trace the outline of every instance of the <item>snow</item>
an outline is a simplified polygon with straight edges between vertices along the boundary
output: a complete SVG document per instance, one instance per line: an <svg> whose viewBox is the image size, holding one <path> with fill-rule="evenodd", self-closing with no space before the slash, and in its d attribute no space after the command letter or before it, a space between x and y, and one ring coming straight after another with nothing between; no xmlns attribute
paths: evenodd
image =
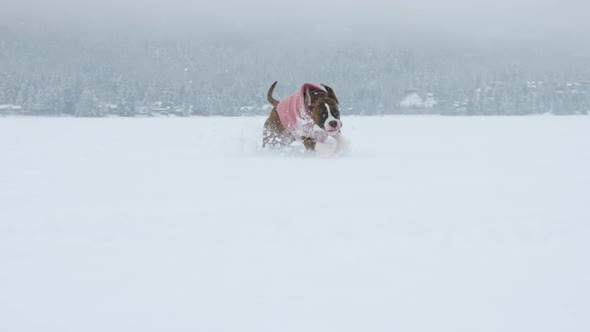
<svg viewBox="0 0 590 332"><path fill-rule="evenodd" d="M142 331L518 331L590 331L590 243L590 117L345 117L343 131L352 146L350 153L330 159L303 152L300 145L288 151L259 151L263 118L114 118L92 119L58 118L5 118L0 121L0 327L0 331Z"/></svg>

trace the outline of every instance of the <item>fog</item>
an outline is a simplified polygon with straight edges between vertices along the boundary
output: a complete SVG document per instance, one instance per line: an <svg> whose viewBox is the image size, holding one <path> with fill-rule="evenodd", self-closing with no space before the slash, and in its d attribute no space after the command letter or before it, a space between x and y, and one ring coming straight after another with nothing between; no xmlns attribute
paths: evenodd
<svg viewBox="0 0 590 332"><path fill-rule="evenodd" d="M570 38L566 34L579 34L590 28L590 24L586 17L590 9L590 2L582 0L452 0L442 1L434 0L400 1L366 0L362 1L348 0L336 1L332 0L314 1L309 0L289 1L257 0L250 1L232 0L207 1L171 0L53 0L2 0L3 22L19 23L23 25L56 25L85 27L91 25L100 26L131 23L142 25L175 28L197 27L206 25L220 29L252 27L269 27L281 30L296 31L306 26L323 27L332 32L345 28L369 28L392 30L403 29L426 32L440 32L460 35L485 37Z"/></svg>
<svg viewBox="0 0 590 332"><path fill-rule="evenodd" d="M439 106L445 103L456 106L423 111L437 113L468 113L479 114L578 113L590 110L590 98L586 83L589 79L590 45L588 41L590 2L582 0L499 0L333 1L222 0L218 1L156 0L23 0L1 0L0 5L0 76L4 82L0 87L0 103L26 107L28 95L73 94L68 102L28 101L42 108L57 113L76 113L85 90L101 105L120 104L120 99L131 99L133 109L169 98L170 107L203 108L202 114L228 113L215 108L230 105L231 114L240 114L240 106L263 107L265 88L274 80L282 81L277 92L288 93L305 81L331 83L350 104L352 113L374 113L378 107L385 113L399 113L399 103L409 90L417 90L422 99L433 95ZM477 111L466 111L456 104L479 104L481 100L494 100L494 106L480 105ZM167 97L151 92L165 90L162 85L176 91ZM46 85L61 86L58 92L49 92ZM230 84L234 90L230 95L224 94ZM129 90L130 97L122 98L123 90ZM58 103L72 106L46 106ZM577 87L569 92L568 84ZM482 97L481 91L491 94Z"/></svg>

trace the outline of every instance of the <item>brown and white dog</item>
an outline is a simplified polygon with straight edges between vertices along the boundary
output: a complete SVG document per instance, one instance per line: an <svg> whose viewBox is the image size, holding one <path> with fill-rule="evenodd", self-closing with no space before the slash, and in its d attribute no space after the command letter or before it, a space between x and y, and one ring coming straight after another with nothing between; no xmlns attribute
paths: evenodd
<svg viewBox="0 0 590 332"><path fill-rule="evenodd" d="M309 83L304 84L299 91L279 102L271 96L278 82L274 82L268 90L267 99L274 106L264 125L263 136L263 147L268 146L272 147L289 145L296 140L301 140L307 150L316 150L317 143L325 143L329 136L339 139L342 122L340 121L339 102L332 88L322 84L325 90L319 87Z"/></svg>

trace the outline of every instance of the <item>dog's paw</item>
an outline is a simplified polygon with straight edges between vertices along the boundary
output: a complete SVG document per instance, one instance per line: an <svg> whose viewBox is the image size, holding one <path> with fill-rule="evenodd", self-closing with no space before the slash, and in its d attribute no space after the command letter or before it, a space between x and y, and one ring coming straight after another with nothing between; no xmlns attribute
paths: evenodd
<svg viewBox="0 0 590 332"><path fill-rule="evenodd" d="M338 154L347 154L350 152L351 148L350 141L345 137L341 134L339 133L336 138L337 143L336 144L336 149L335 153Z"/></svg>
<svg viewBox="0 0 590 332"><path fill-rule="evenodd" d="M340 134L333 136L333 139L330 139L325 143L316 142L315 150L319 156L330 157L334 156L347 154L350 150L350 145L349 141L345 137Z"/></svg>
<svg viewBox="0 0 590 332"><path fill-rule="evenodd" d="M336 150L336 145L327 143L316 142L315 149L316 153L317 153L322 156L332 156L335 154Z"/></svg>

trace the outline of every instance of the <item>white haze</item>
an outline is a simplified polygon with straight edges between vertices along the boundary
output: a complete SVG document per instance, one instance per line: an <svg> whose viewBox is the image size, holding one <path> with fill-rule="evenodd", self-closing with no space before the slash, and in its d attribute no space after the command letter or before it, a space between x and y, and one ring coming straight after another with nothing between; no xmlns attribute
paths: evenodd
<svg viewBox="0 0 590 332"><path fill-rule="evenodd" d="M282 1L260 0L249 1L71 0L1 0L0 6L0 107L18 109L4 114L101 116L112 114L112 104L119 110L115 115L133 116L150 112L164 105L178 114L201 115L244 115L243 106L258 114L264 113L266 88L275 80L279 80L278 97L294 91L303 81L331 84L345 103L349 114L395 114L411 112L398 106L408 91L417 90L423 99L432 97L434 107L417 111L434 114L458 115L588 114L590 110L590 44L584 34L590 27L585 15L590 8L587 2L579 0L529 0L471 1L465 0L367 1Z"/></svg>
<svg viewBox="0 0 590 332"><path fill-rule="evenodd" d="M582 0L498 0L483 0L478 1L462 0L439 1L433 0L405 1L352 0L332 1L281 1L259 0L250 1L228 0L217 1L159 0L105 0L58 0L54 1L36 0L4 0L0 6L3 17L1 25L10 26L15 24L38 26L77 26L82 29L92 26L104 29L121 24L150 28L185 28L206 26L216 29L263 27L294 32L306 27L324 28L327 33L345 33L350 29L357 28L445 33L449 35L482 38L528 38L548 41L577 40L583 32L590 29L590 23L585 17L590 9L590 3Z"/></svg>

